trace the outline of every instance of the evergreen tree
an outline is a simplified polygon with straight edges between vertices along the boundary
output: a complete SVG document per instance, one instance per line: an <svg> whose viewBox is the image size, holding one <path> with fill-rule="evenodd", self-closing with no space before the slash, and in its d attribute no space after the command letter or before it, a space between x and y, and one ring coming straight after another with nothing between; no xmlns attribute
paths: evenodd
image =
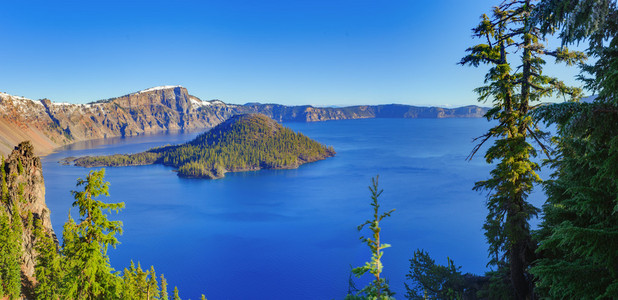
<svg viewBox="0 0 618 300"><path fill-rule="evenodd" d="M544 208L544 216L539 235L539 258L531 271L538 279L539 289L548 297L560 299L613 299L618 297L618 170L618 11L615 1L595 0L572 1L558 0L544 0L539 5L538 18L544 28L559 26L562 30L560 35L565 44L587 40L589 44L588 54L597 59L594 65L583 65L583 71L593 77L585 78L588 88L598 92L597 98L589 103L570 102L550 105L539 109L537 114L548 123L557 125L558 135L554 140L556 147L553 159L549 161L555 171L550 181L546 182L545 188L548 199Z"/></svg>
<svg viewBox="0 0 618 300"><path fill-rule="evenodd" d="M488 190L487 207L489 211L484 225L485 235L489 244L490 264L498 267L504 264L508 265L510 276L516 299L533 299L532 279L527 270L534 259L535 242L533 242L528 221L538 213L538 209L526 201L534 185L542 181L536 173L540 166L531 159L538 154L531 144L531 140L537 141L545 151L542 141L545 134L539 131L529 113L535 107L533 103L556 93L578 98L581 90L567 87L557 79L543 75L542 68L545 62L542 57L546 55L554 56L558 60L570 64L583 60L583 54L569 51L565 46L551 52L546 50L541 41L539 28L535 27L531 15L535 7L532 0L508 0L495 7L492 16L483 15L481 23L473 30L473 35L484 42L466 50L470 53L459 62L463 65L478 66L485 63L491 66L485 78L486 85L475 89L479 94L479 101L493 101L493 107L485 116L490 120L496 120L498 125L490 129L473 151L470 158L476 153L484 142L494 138L495 142L486 152L485 157L488 163L499 162L491 172L491 178L476 183L475 190ZM522 51L518 63L514 69L510 62L514 52Z"/></svg>
<svg viewBox="0 0 618 300"><path fill-rule="evenodd" d="M163 300L169 300L169 298L167 290L167 281L162 273L161 278L161 295L160 299Z"/></svg>
<svg viewBox="0 0 618 300"><path fill-rule="evenodd" d="M1 187L0 192L0 198L5 205L8 206L9 204L9 196L7 180L7 175L5 169L5 161L3 155L0 161L0 170L1 184L0 182Z"/></svg>
<svg viewBox="0 0 618 300"><path fill-rule="evenodd" d="M391 292L388 284L385 279L381 277L383 266L381 260L383 253L383 249L390 247L390 244L382 244L380 238L381 229L378 224L385 218L391 215L394 209L380 214L378 199L384 190L378 189L378 177L372 178L372 184L369 188L371 195L373 211L373 219L368 220L356 228L360 231L367 225L372 233L371 237L362 236L360 240L368 245L372 253L371 260L361 267L354 268L352 271L355 276L360 277L368 272L373 275L375 279L358 293L357 296L380 300L395 299L391 296L395 294ZM359 299L350 294L346 299Z"/></svg>
<svg viewBox="0 0 618 300"><path fill-rule="evenodd" d="M138 299L135 284L135 277L134 273L135 271L133 261L131 261L131 264L130 269L125 268L123 272L123 277L122 298L123 300Z"/></svg>
<svg viewBox="0 0 618 300"><path fill-rule="evenodd" d="M21 240L21 218L15 208L11 219L5 212L0 209L0 296L5 296L11 299L18 299L21 292L21 270L20 266L22 249Z"/></svg>
<svg viewBox="0 0 618 300"><path fill-rule="evenodd" d="M115 247L118 242L115 235L122 232L122 222L108 220L105 211L109 212L113 211L117 212L123 207L125 203L105 203L95 198L101 195L108 196L109 183L104 181L104 168L99 171L91 171L85 180L78 179L77 186L84 186L84 191L72 191L75 201L72 206L79 206L80 223L76 223L69 214L69 219L65 224L63 232L64 244L62 252L65 257L63 267L66 272L63 296L74 299L111 299L116 297L116 290L120 280L110 265L107 251L109 246Z"/></svg>
<svg viewBox="0 0 618 300"><path fill-rule="evenodd" d="M461 267L455 267L454 262L449 258L447 258L447 266L436 265L434 260L430 257L428 253L422 250L416 250L412 259L410 261L410 270L406 278L412 280L413 284L412 286L405 284L406 290L406 299L462 299L464 294L464 278L460 271Z"/></svg>
<svg viewBox="0 0 618 300"><path fill-rule="evenodd" d="M38 299L62 299L60 292L62 281L64 276L64 272L62 268L62 257L59 255L57 246L52 237L46 234L42 227L41 220L37 218L35 226L36 248L38 254L35 267L35 276L37 280L37 284L35 288L35 294Z"/></svg>
<svg viewBox="0 0 618 300"><path fill-rule="evenodd" d="M148 300L153 299L159 299L160 295L159 287L154 266L151 266L149 273L149 278L147 286L147 298Z"/></svg>
<svg viewBox="0 0 618 300"><path fill-rule="evenodd" d="M179 292L176 286L175 285L173 292L173 300L181 300L180 295L179 297Z"/></svg>
<svg viewBox="0 0 618 300"><path fill-rule="evenodd" d="M138 265L136 270L135 271L135 282L137 294L137 299L148 299L147 295L148 293L148 289L147 282L148 272L144 272L139 261L138 260Z"/></svg>

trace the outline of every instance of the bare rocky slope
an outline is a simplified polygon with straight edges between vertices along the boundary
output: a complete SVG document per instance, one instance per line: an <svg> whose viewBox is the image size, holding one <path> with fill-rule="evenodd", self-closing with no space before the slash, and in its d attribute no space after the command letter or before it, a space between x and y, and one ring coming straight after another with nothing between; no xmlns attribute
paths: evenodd
<svg viewBox="0 0 618 300"><path fill-rule="evenodd" d="M233 115L249 113L261 113L280 122L289 121L306 122L366 118L435 118L480 117L486 112L485 108L470 106L452 109L433 107L420 107L405 105L356 106L337 108L326 108L307 106L290 106L253 103L242 105L226 104L218 100L204 101L189 94L186 88L179 86L162 86L141 91L115 98L84 104L55 103L47 99L35 100L0 93L0 153L7 155L14 146L25 140L31 140L36 154L43 155L50 153L57 147L79 141L111 137L130 136L166 131L203 129L210 128L222 122Z"/></svg>

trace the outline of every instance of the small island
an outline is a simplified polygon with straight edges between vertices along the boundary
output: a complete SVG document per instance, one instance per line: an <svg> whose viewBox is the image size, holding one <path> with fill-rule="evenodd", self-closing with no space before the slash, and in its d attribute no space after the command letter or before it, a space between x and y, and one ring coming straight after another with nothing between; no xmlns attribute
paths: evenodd
<svg viewBox="0 0 618 300"><path fill-rule="evenodd" d="M106 156L89 156L78 158L66 158L64 162L69 162L81 167L126 166L160 164L176 167L180 177L216 179L224 177L226 172L232 172L251 171L263 169L291 169L296 168L303 164L320 160L334 156L336 151L331 147L327 147L309 138L300 133L296 133L262 114L244 114L234 116L208 131L199 135L193 140L184 144L154 148L144 152L133 154L118 154Z"/></svg>

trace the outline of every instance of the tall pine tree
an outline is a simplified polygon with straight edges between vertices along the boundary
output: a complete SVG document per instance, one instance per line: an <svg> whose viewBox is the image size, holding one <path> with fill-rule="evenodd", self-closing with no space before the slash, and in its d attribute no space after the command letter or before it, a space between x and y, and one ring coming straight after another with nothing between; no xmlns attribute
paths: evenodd
<svg viewBox="0 0 618 300"><path fill-rule="evenodd" d="M485 85L476 89L482 102L492 101L493 106L485 116L490 120L495 120L497 124L481 137L481 141L473 151L471 158L487 140L495 139L494 144L487 150L485 157L488 163L498 162L492 171L489 179L477 182L474 189L488 191L487 203L488 213L484 226L485 235L489 244L490 264L507 271L512 290L516 299L533 299L532 277L527 272L534 258L535 243L532 239L529 222L531 218L537 215L538 210L526 200L534 185L542 181L536 173L540 166L532 159L537 155L537 151L530 142L535 141L543 147L542 141L545 135L537 127L529 113L543 97L552 96L556 93L578 97L581 90L567 87L561 81L543 74L544 55L554 56L559 61L565 61L570 64L582 59L583 55L579 53L572 53L562 47L554 51L548 51L542 43L539 29L535 27L531 17L534 7L533 0L506 0L494 8L491 16L483 15L481 23L473 30L473 35L484 42L466 49L470 53L459 62L463 65L477 66L484 64L491 66L485 77Z"/></svg>

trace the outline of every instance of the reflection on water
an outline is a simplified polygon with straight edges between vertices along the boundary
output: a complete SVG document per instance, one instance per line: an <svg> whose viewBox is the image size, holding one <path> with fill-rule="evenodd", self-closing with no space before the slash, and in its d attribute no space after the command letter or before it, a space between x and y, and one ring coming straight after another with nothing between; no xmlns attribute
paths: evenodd
<svg viewBox="0 0 618 300"><path fill-rule="evenodd" d="M167 131L128 137L123 136L80 141L57 148L55 152L71 151L98 148L102 146L113 145L141 144L146 143L155 143L166 142L170 144L170 141L185 141L185 137L193 138L200 133L208 130L206 129L192 129L194 130Z"/></svg>

